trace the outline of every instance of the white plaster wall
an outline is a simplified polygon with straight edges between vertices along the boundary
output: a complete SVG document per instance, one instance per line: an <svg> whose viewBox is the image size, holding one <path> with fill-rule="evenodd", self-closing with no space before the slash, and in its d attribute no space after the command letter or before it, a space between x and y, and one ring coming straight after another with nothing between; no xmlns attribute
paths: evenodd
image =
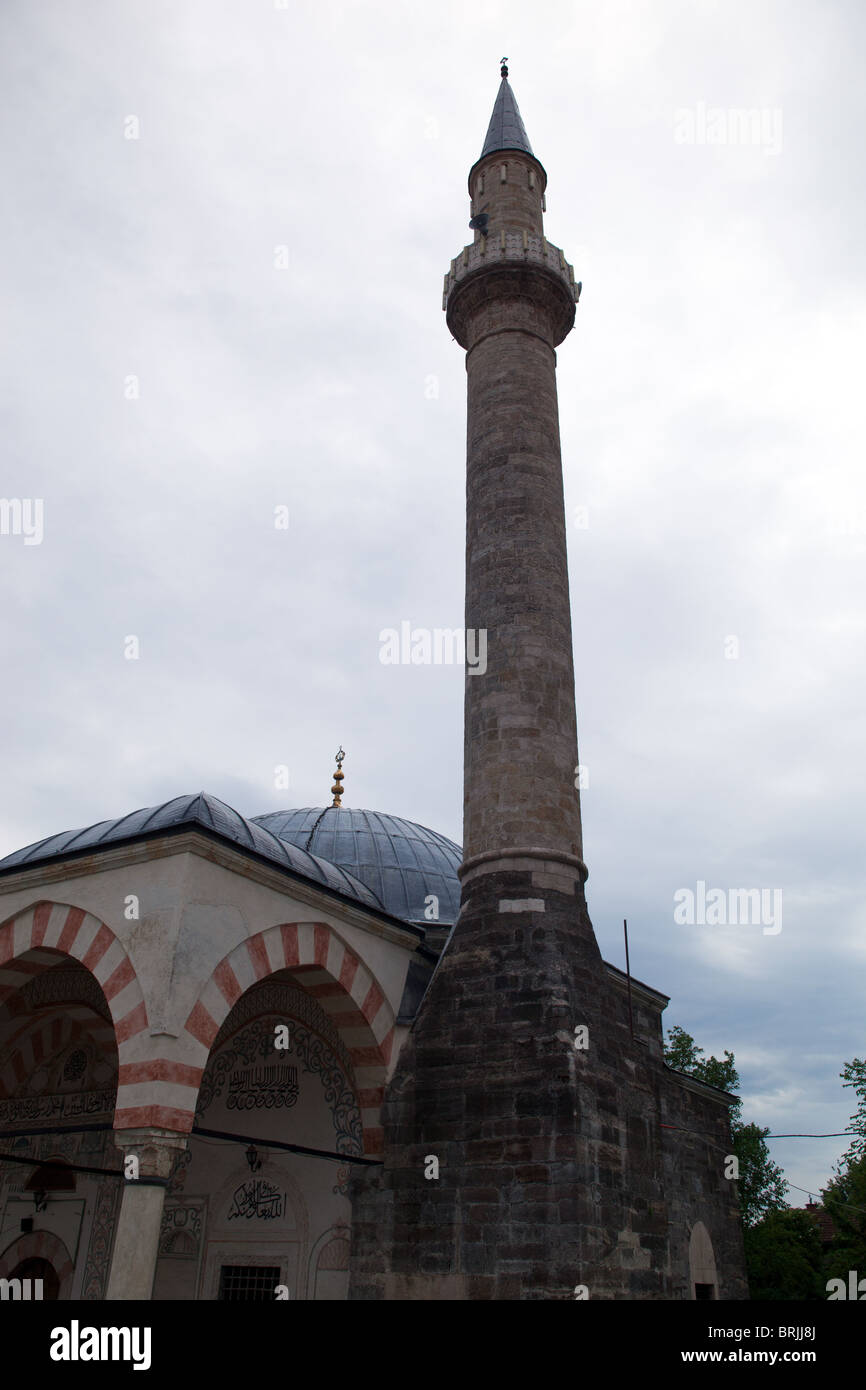
<svg viewBox="0 0 866 1390"><path fill-rule="evenodd" d="M371 972L395 1014L399 1007L415 937L407 932L403 941L394 941L400 930L383 929L376 918L314 891L296 896L288 879L282 888L277 874L264 870L265 883L238 855L232 869L190 850L172 852L170 840L165 849L142 844L134 862L113 864L104 856L93 856L60 875L56 869L42 876L29 869L26 886L15 887L7 880L0 880L0 924L43 899L82 908L109 926L126 949L144 994L151 1029L130 1040L126 1060L142 1060L166 1053L164 1036L155 1044L155 1034L179 1036L199 993L215 968L241 941L283 922L325 922ZM127 918L125 904L132 895L138 900L139 920Z"/></svg>

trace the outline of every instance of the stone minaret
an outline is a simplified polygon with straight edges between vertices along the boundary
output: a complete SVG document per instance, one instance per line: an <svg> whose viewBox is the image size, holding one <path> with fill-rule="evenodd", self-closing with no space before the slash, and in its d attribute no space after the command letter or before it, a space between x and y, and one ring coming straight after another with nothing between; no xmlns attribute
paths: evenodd
<svg viewBox="0 0 866 1390"><path fill-rule="evenodd" d="M452 263L443 291L448 327L465 351L468 384L466 626L470 634L470 652L487 649L486 671L467 669L465 708L463 899L483 879L503 871L521 874L530 899L544 885L572 891L576 879L584 880L577 772L577 740L555 352L574 324L576 291L572 269L543 233L547 173L533 154L503 65L501 83L482 154L468 175L475 240Z"/></svg>
<svg viewBox="0 0 866 1390"><path fill-rule="evenodd" d="M461 911L400 1055L382 1107L386 1165L377 1176L354 1176L350 1297L398 1299L527 1299L626 1298L688 1298L691 1207L679 1189L709 1194L700 1209L719 1248L734 1249L731 1184L706 1168L709 1134L720 1150L730 1143L725 1102L671 1092L661 1055L660 994L635 984L634 1037L624 977L602 962L585 904L571 628L554 351L573 327L577 293L572 268L544 236L546 172L530 148L505 67L483 151L468 175L474 240L452 261L442 296L449 329L465 352L468 384L464 861ZM663 1134L664 1123L700 1137L675 1150Z"/></svg>

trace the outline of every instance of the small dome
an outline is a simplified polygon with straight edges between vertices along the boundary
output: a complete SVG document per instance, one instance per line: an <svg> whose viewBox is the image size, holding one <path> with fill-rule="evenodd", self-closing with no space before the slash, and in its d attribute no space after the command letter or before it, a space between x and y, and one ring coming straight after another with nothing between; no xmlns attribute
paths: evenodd
<svg viewBox="0 0 866 1390"><path fill-rule="evenodd" d="M252 818L252 822L263 827L283 841L338 866L366 885L379 899L390 916L414 923L452 925L459 911L460 891L457 870L463 858L460 847L439 833L399 817L362 809L332 806L325 808L305 808L273 812ZM438 899L438 918L425 917L426 899L432 895Z"/></svg>

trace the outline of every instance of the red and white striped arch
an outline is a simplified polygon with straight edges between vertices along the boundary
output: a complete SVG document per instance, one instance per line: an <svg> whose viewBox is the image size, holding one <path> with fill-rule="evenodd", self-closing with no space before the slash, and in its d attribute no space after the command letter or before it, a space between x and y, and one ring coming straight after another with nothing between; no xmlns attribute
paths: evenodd
<svg viewBox="0 0 866 1390"><path fill-rule="evenodd" d="M55 965L64 956L77 960L96 978L106 996L118 1049L118 1092L114 1128L160 1127L181 1132L191 1131L200 1082L214 1041L232 1006L250 986L277 972L288 971L330 1017L352 1060L361 1113L365 1155L382 1153L380 1114L387 1068L394 1042L395 1014L371 972L325 922L279 923L244 940L221 960L201 990L185 1024L185 1063L173 1057L134 1061L129 1043L149 1027L143 992L125 948L109 927L85 910L65 904L40 901L0 926L0 1003L14 1009L14 993L40 972Z"/></svg>
<svg viewBox="0 0 866 1390"><path fill-rule="evenodd" d="M116 1050L114 1026L88 1005L72 1003L51 1006L34 1017L30 1014L17 1030L8 1034L0 1058L0 1100L15 1095L20 1087L28 1082L35 1069L47 1059L55 1057L74 1043L93 1039L99 1049L110 1057Z"/></svg>
<svg viewBox="0 0 866 1390"><path fill-rule="evenodd" d="M39 1231L18 1236L0 1255L0 1278L8 1278L19 1263L27 1259L37 1257L48 1261L53 1267L59 1279L58 1300L69 1300L74 1270L74 1266L67 1247L59 1237L48 1231Z"/></svg>
<svg viewBox="0 0 866 1390"><path fill-rule="evenodd" d="M361 1112L365 1155L381 1154L383 1141L380 1113L386 1073L394 1041L395 1014L371 972L327 924L319 922L280 923L244 940L219 963L201 991L185 1025L189 1041L188 1052L198 1058L202 1073L216 1036L229 1011L248 988L276 972L289 971L297 984L313 997L328 1016L349 1052L353 1065Z"/></svg>
<svg viewBox="0 0 866 1390"><path fill-rule="evenodd" d="M111 928L86 910L66 904L40 901L0 926L0 1004L12 1000L15 992L44 970L57 965L63 956L76 960L87 969L99 984L105 996L111 1016L122 1074L125 1054L132 1040L148 1028L147 1012L142 989L126 950ZM120 1111L120 1092L114 1127L121 1128L139 1124L162 1124L162 1105L150 1103L150 1118L124 1119Z"/></svg>

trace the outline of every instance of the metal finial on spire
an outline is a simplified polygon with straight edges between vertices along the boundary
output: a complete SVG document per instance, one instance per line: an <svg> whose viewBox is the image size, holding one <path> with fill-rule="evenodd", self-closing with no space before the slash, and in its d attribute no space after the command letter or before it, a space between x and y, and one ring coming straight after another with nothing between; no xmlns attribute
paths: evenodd
<svg viewBox="0 0 866 1390"><path fill-rule="evenodd" d="M341 745L335 756L337 764L337 769L334 775L334 784L331 789L332 794L334 799L332 805L335 807L341 807L342 787L342 782L344 779L344 775L342 771L342 763L346 755Z"/></svg>
<svg viewBox="0 0 866 1390"><path fill-rule="evenodd" d="M508 60L506 56L501 59L501 78L508 78L508 71L507 64Z"/></svg>

